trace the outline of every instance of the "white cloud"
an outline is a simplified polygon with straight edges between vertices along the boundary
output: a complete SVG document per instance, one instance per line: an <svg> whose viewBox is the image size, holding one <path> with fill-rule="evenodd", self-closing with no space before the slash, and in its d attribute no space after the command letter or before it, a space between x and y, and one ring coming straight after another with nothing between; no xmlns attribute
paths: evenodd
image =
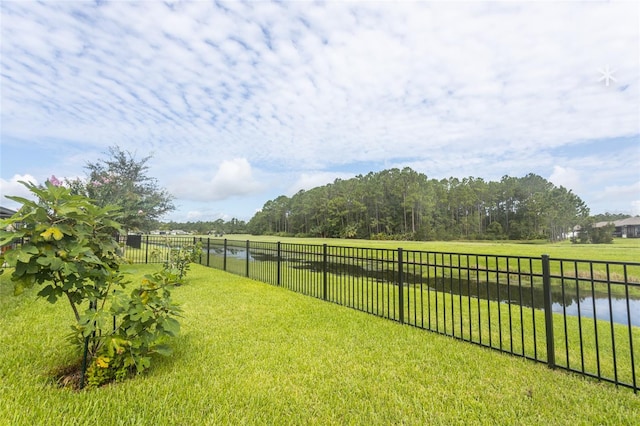
<svg viewBox="0 0 640 426"><path fill-rule="evenodd" d="M600 210L603 212L622 213L635 215L640 213L638 207L640 207L640 181L638 181L629 185L616 185L606 186L597 199L597 203L603 206ZM612 206L621 206L620 208L610 207ZM620 204L620 200L624 200L624 202Z"/></svg>
<svg viewBox="0 0 640 426"><path fill-rule="evenodd" d="M584 166L592 158L586 154L558 160L549 151L590 142L640 135L639 4L631 2L569 2L558 4L527 2L330 2L326 3L288 2L185 2L166 4L162 2L4 2L2 8L1 118L2 139L54 144L75 143L92 153L116 142L128 151L154 152L154 163L163 165L162 178L179 199L218 200L255 193L260 189L250 164L267 174L305 172L291 188L332 181L321 177L325 171L354 164L423 164L426 175L496 177L536 172L571 188L602 188L605 182L629 183L628 176L611 182L607 174L620 176L619 165ZM606 64L615 70L616 82L609 87L598 81ZM242 158L221 163L215 173L207 171L213 155L218 159ZM12 166L3 177L30 171ZM614 158L616 147L611 144L607 153ZM79 174L74 170L59 173Z"/></svg>
<svg viewBox="0 0 640 426"><path fill-rule="evenodd" d="M227 221L231 220L233 217L225 213L204 208L204 210L191 210L187 212L186 217L182 216L175 218L175 221L181 222L184 221L189 221L193 222L202 221L214 221L220 219Z"/></svg>
<svg viewBox="0 0 640 426"><path fill-rule="evenodd" d="M264 186L254 179L250 163L244 158L237 158L232 160L226 160L222 162L213 177L208 178L202 174L193 173L176 177L169 186L169 191L177 197L189 200L206 201L215 201L224 200L236 196L241 196L251 194L260 191Z"/></svg>
<svg viewBox="0 0 640 426"><path fill-rule="evenodd" d="M504 150L509 140L516 152L530 145L555 146L574 139L633 134L638 131L637 114L621 105L637 103L637 91L608 89L597 83L597 70L607 61L615 65L621 83L637 84L637 35L626 29L634 26L630 5L546 5L524 4L517 7L496 7L487 5L349 4L306 9L295 5L239 5L235 13L197 3L168 7L161 3L138 5L125 3L103 7L73 6L11 5L6 12L15 26L32 24L45 43L31 43L29 55L7 29L4 46L8 75L25 84L9 84L4 98L24 100L10 120L2 120L8 132L55 135L80 141L99 127L89 142L154 140L198 155L213 134L224 157L243 156L254 162L265 156L279 163L323 166L343 163L353 158L379 162L380 145L394 156L406 150L419 157L427 154L419 147L443 147L484 157L491 153L477 148L477 141L491 139L496 150ZM42 117L27 113L39 105L51 106ZM69 12L79 9L94 20L75 19ZM203 26L203 15L220 24ZM54 54L64 55L63 61L50 61ZM24 119L40 124L26 127Z"/></svg>
<svg viewBox="0 0 640 426"><path fill-rule="evenodd" d="M228 161L223 161L218 171L211 182L213 192L223 194L227 197L233 195L238 195L247 194L255 191L260 188L260 184L254 180L249 162L244 158L238 158Z"/></svg>
<svg viewBox="0 0 640 426"><path fill-rule="evenodd" d="M564 167L556 165L553 170L553 172L549 178L549 181L553 183L557 186L564 186L565 188L573 190L575 192L580 192L582 185L581 186L582 179L579 171L569 167Z"/></svg>
<svg viewBox="0 0 640 426"><path fill-rule="evenodd" d="M333 182L337 179L349 179L354 177L354 174L334 172L314 172L310 173L302 173L292 185L287 188L287 193L290 197L301 190L307 190Z"/></svg>
<svg viewBox="0 0 640 426"><path fill-rule="evenodd" d="M0 204L8 208L16 208L21 205L12 200L5 198L7 196L16 196L29 199L34 199L33 194L19 181L28 182L37 185L38 181L32 176L28 174L22 175L17 174L8 180L0 178Z"/></svg>
<svg viewBox="0 0 640 426"><path fill-rule="evenodd" d="M635 198L640 195L640 181L638 181L629 185L622 185L606 186L604 192L604 196L615 197L625 197L629 199Z"/></svg>
<svg viewBox="0 0 640 426"><path fill-rule="evenodd" d="M186 215L186 221L195 221L202 220L202 219L204 216L203 212L199 211L188 211Z"/></svg>

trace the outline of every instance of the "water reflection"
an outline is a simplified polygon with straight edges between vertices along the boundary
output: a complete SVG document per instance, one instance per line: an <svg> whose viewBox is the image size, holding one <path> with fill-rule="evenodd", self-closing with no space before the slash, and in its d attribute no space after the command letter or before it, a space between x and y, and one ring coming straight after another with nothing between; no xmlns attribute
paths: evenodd
<svg viewBox="0 0 640 426"><path fill-rule="evenodd" d="M226 251L226 258L232 258L246 260L247 258L247 253L246 249L240 248L236 248L228 247ZM215 247L209 249L209 253L215 255L219 256L223 256L225 251L223 247ZM251 261L262 260L254 258L250 250L249 255L249 260ZM207 250L202 250L205 252Z"/></svg>
<svg viewBox="0 0 640 426"><path fill-rule="evenodd" d="M425 275L404 272L404 282L411 288L429 288L437 291L481 299L513 304L536 309L544 309L544 297L541 283L532 284L528 281L518 284L517 275L513 274L510 282L488 282L480 277L469 280L455 277L429 277ZM608 321L612 318L615 323L628 324L627 301L621 298L612 298L610 312L608 293L596 290L592 293L581 288L580 293L576 292L575 286L565 286L564 296L560 285L553 285L552 290L552 311L561 314L565 308L567 315L577 316L579 305L582 318L594 318L594 295L596 318ZM376 260L353 264L328 262L326 266L328 274L340 276L362 277L370 282L393 283L397 282L397 271L393 268L396 264L391 260ZM318 261L292 257L284 259L291 268L307 270L320 273L324 271L324 264L318 254ZM276 252L250 251L249 261L272 262L277 261ZM640 326L640 300L632 298L629 302L631 325ZM227 258L247 259L246 248L227 248ZM217 247L209 250L211 254L222 256L225 248ZM501 273L501 280L505 280L506 273Z"/></svg>
<svg viewBox="0 0 640 426"><path fill-rule="evenodd" d="M611 311L609 307L609 300L605 298L595 298L595 308L596 318L598 319L628 325L627 306L627 299L611 298ZM564 306L567 315L578 316L578 309L580 309L580 317L594 318L594 298L590 297L586 297L577 301L575 301L568 305ZM640 300L632 299L629 302L629 315L631 320L631 324L635 326L640 326ZM564 313L563 306L559 303L554 303L551 310L555 313Z"/></svg>

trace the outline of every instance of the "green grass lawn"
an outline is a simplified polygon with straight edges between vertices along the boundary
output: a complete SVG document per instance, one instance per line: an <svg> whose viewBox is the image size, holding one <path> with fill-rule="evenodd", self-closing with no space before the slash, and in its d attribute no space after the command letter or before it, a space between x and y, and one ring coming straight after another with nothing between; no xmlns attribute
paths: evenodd
<svg viewBox="0 0 640 426"><path fill-rule="evenodd" d="M175 291L175 299L183 305L182 335L173 342L175 356L157 361L148 373L136 379L98 389L76 392L55 387L50 371L75 359L72 349L64 339L73 318L66 304L50 305L44 300L36 299L32 291L13 298L6 274L0 280L0 425L75 424L126 425L203 424L385 424L636 424L640 414L640 394L561 371L552 371L544 365L448 338L220 271L193 265L186 284ZM137 275L154 270L155 266L135 265L126 268Z"/></svg>
<svg viewBox="0 0 640 426"><path fill-rule="evenodd" d="M403 287L403 318L406 323L531 358L546 361L546 331L541 291L537 296L536 310L525 303L537 289L530 283L522 283L523 287L514 286L509 290L502 286L500 302L498 302L496 284L472 282L452 284L453 295L441 283L436 291L427 285L420 284ZM628 384L640 383L640 328L617 324L611 325L608 320L573 316L553 313L556 365ZM326 295L324 291L324 274L320 271L310 271L285 262L280 269L280 285L294 291L395 320L400 321L400 308L398 286L391 281L382 281L372 278L326 273ZM251 277L275 284L274 276L275 266L268 267L264 261L250 264ZM231 257L227 261L228 271L244 276L246 262ZM465 296L461 290L474 288L481 298ZM590 294L585 283L581 283L580 295ZM485 297L490 286L495 298L488 302ZM271 270L271 274L253 270L265 266ZM596 294L607 295L601 283ZM583 311L589 304L584 300L581 304ZM570 284L565 292L576 291ZM510 293L511 304L504 299ZM519 288L523 293L516 293Z"/></svg>

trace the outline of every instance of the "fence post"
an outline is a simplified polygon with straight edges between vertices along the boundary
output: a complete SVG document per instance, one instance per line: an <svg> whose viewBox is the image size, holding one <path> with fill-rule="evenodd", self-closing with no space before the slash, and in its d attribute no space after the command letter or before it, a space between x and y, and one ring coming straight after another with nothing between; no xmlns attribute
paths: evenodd
<svg viewBox="0 0 640 426"><path fill-rule="evenodd" d="M225 237L224 241L223 256L223 270L226 271L227 269L227 240Z"/></svg>
<svg viewBox="0 0 640 426"><path fill-rule="evenodd" d="M323 300L327 301L327 285L328 287L327 278L327 269L328 265L327 254L327 243L323 244L323 268L322 266L323 274Z"/></svg>
<svg viewBox="0 0 640 426"><path fill-rule="evenodd" d="M249 277L249 252L250 242L248 239L246 242L246 272L246 277Z"/></svg>
<svg viewBox="0 0 640 426"><path fill-rule="evenodd" d="M94 329L93 333L86 337L84 343L83 353L83 357L81 369L81 375L79 389L83 389L85 385L85 378L87 369L88 353L88 349L90 337L95 337L96 332L95 327L96 323L94 321ZM90 301L89 308L94 311L95 311L97 307L97 301Z"/></svg>
<svg viewBox="0 0 640 426"><path fill-rule="evenodd" d="M146 235L146 239L145 256L145 264L148 264L148 260L149 244L149 235Z"/></svg>
<svg viewBox="0 0 640 426"><path fill-rule="evenodd" d="M207 259L206 266L209 267L210 265L210 237L208 237L207 240Z"/></svg>
<svg viewBox="0 0 640 426"><path fill-rule="evenodd" d="M88 348L90 336L87 336L85 339L83 349L83 354L81 371L81 375L79 387L81 389L83 389L85 385L85 379L87 367L88 352Z"/></svg>
<svg viewBox="0 0 640 426"><path fill-rule="evenodd" d="M277 243L277 285L280 286L281 284L281 244L279 240Z"/></svg>
<svg viewBox="0 0 640 426"><path fill-rule="evenodd" d="M399 312L399 321L402 325L404 322L404 308L403 285L403 278L404 280L403 273L403 249L399 247L397 251L398 255L398 298L399 304L398 302Z"/></svg>
<svg viewBox="0 0 640 426"><path fill-rule="evenodd" d="M547 363L549 368L555 368L554 330L553 325L552 300L549 255L542 255L543 292L544 298L545 321L547 356Z"/></svg>

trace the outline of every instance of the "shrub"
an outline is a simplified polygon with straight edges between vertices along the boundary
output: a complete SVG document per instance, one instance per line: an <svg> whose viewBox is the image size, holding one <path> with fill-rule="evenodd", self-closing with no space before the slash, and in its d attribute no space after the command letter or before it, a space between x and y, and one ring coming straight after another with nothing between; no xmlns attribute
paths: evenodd
<svg viewBox="0 0 640 426"><path fill-rule="evenodd" d="M613 242L613 233L615 229L615 225L611 223L600 227L596 227L591 224L584 225L579 233L577 238L574 237L571 242L578 243L586 244L584 243L601 244L608 244Z"/></svg>
<svg viewBox="0 0 640 426"><path fill-rule="evenodd" d="M171 247L167 240L167 246L169 249L167 256L163 264L163 269L167 278L174 283L182 284L190 267L190 263L195 262L202 252L202 243L199 241L192 244L181 245L176 247ZM151 257L156 260L162 257L163 251L156 249L151 252Z"/></svg>
<svg viewBox="0 0 640 426"><path fill-rule="evenodd" d="M85 365L89 365L90 385L99 385L111 380L124 378L131 372L141 372L150 366L150 353L168 354L169 350L163 343L165 338L177 334L180 324L174 319L180 310L170 300L170 281L164 272L146 277L139 286L127 293L127 284L119 270L122 259L119 246L113 236L120 231L117 208L113 206L97 207L86 197L74 194L53 179L41 187L22 182L38 199L34 201L19 197L7 197L23 205L11 218L0 220L0 245L23 241L7 251L0 260L14 268L11 275L15 295L35 285L41 286L38 295L53 303L66 298L76 319L70 339L83 353Z"/></svg>

